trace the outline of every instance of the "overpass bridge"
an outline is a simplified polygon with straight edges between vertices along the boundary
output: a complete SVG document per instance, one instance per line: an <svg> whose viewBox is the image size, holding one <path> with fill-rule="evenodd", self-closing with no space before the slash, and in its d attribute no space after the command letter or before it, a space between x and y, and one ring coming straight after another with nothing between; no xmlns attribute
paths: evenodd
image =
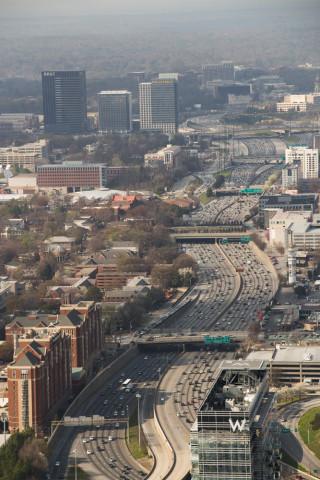
<svg viewBox="0 0 320 480"><path fill-rule="evenodd" d="M170 237L171 241L179 243L244 243L248 243L251 239L251 231L223 232L206 230L202 231L180 230L182 231L177 231L171 232Z"/></svg>

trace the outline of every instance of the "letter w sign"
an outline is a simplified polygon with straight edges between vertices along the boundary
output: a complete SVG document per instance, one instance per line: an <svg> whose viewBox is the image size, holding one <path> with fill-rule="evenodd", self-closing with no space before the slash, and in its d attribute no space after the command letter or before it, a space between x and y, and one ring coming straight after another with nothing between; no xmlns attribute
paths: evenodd
<svg viewBox="0 0 320 480"><path fill-rule="evenodd" d="M229 417L229 422L231 427L234 433L235 432L237 428L241 433L244 428L246 424L247 420L245 419L244 418L241 422L241 424L239 420L237 420L233 423L232 419L230 418Z"/></svg>

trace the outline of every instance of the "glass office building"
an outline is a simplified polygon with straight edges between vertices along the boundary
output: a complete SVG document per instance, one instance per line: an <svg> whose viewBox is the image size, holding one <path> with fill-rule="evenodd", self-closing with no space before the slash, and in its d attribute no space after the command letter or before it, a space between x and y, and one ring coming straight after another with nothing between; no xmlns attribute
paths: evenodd
<svg viewBox="0 0 320 480"><path fill-rule="evenodd" d="M268 392L269 385L268 374L264 362L258 361L222 361L219 374L212 388L204 400L197 413L197 419L191 430L191 448L192 480L263 480L280 479L280 449L279 430L275 420L276 406L275 393Z"/></svg>
<svg viewBox="0 0 320 480"><path fill-rule="evenodd" d="M42 76L43 108L45 133L67 134L80 134L86 132L87 128L86 80L85 71L43 71Z"/></svg>
<svg viewBox="0 0 320 480"><path fill-rule="evenodd" d="M98 94L99 116L99 132L112 132L127 133L132 131L132 94L128 91L117 91L113 90L111 91L102 91Z"/></svg>

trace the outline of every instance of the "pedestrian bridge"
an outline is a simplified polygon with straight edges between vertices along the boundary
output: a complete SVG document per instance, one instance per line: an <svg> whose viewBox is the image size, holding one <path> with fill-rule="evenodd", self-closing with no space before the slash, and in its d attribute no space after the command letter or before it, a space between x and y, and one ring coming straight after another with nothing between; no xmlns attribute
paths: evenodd
<svg viewBox="0 0 320 480"><path fill-rule="evenodd" d="M170 235L171 241L179 243L244 243L248 243L251 239L250 232L245 232L241 231L235 232L224 232L205 230L201 231L194 231L187 229L176 231L172 231Z"/></svg>

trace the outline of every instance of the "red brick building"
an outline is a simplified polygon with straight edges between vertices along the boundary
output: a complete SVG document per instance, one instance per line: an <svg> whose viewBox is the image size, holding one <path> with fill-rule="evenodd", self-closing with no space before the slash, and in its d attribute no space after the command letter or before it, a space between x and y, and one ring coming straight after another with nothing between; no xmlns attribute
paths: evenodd
<svg viewBox="0 0 320 480"><path fill-rule="evenodd" d="M82 301L77 304L66 305L60 306L60 313L56 315L38 314L34 314L23 317L17 317L9 324L5 327L6 337L6 342L13 343L15 333L19 338L26 334L30 335L34 332L38 333L46 329L48 332L53 331L63 331L71 337L71 362L73 368L80 367L86 368L97 353L102 347L103 338L102 315L101 304L96 304L92 301Z"/></svg>
<svg viewBox="0 0 320 480"><path fill-rule="evenodd" d="M38 435L42 434L45 423L52 418L58 407L66 402L72 391L71 346L71 337L63 331L56 331L48 332L44 330L31 338L26 336L22 337L15 336L15 345L14 360L8 366L8 399L9 427L12 432L23 429L28 426L33 427Z"/></svg>
<svg viewBox="0 0 320 480"><path fill-rule="evenodd" d="M37 170L37 184L39 189L50 189L54 188L68 192L72 192L81 191L82 189L107 187L107 167L103 164L86 164L81 161L66 161L61 164L51 164L39 166Z"/></svg>

